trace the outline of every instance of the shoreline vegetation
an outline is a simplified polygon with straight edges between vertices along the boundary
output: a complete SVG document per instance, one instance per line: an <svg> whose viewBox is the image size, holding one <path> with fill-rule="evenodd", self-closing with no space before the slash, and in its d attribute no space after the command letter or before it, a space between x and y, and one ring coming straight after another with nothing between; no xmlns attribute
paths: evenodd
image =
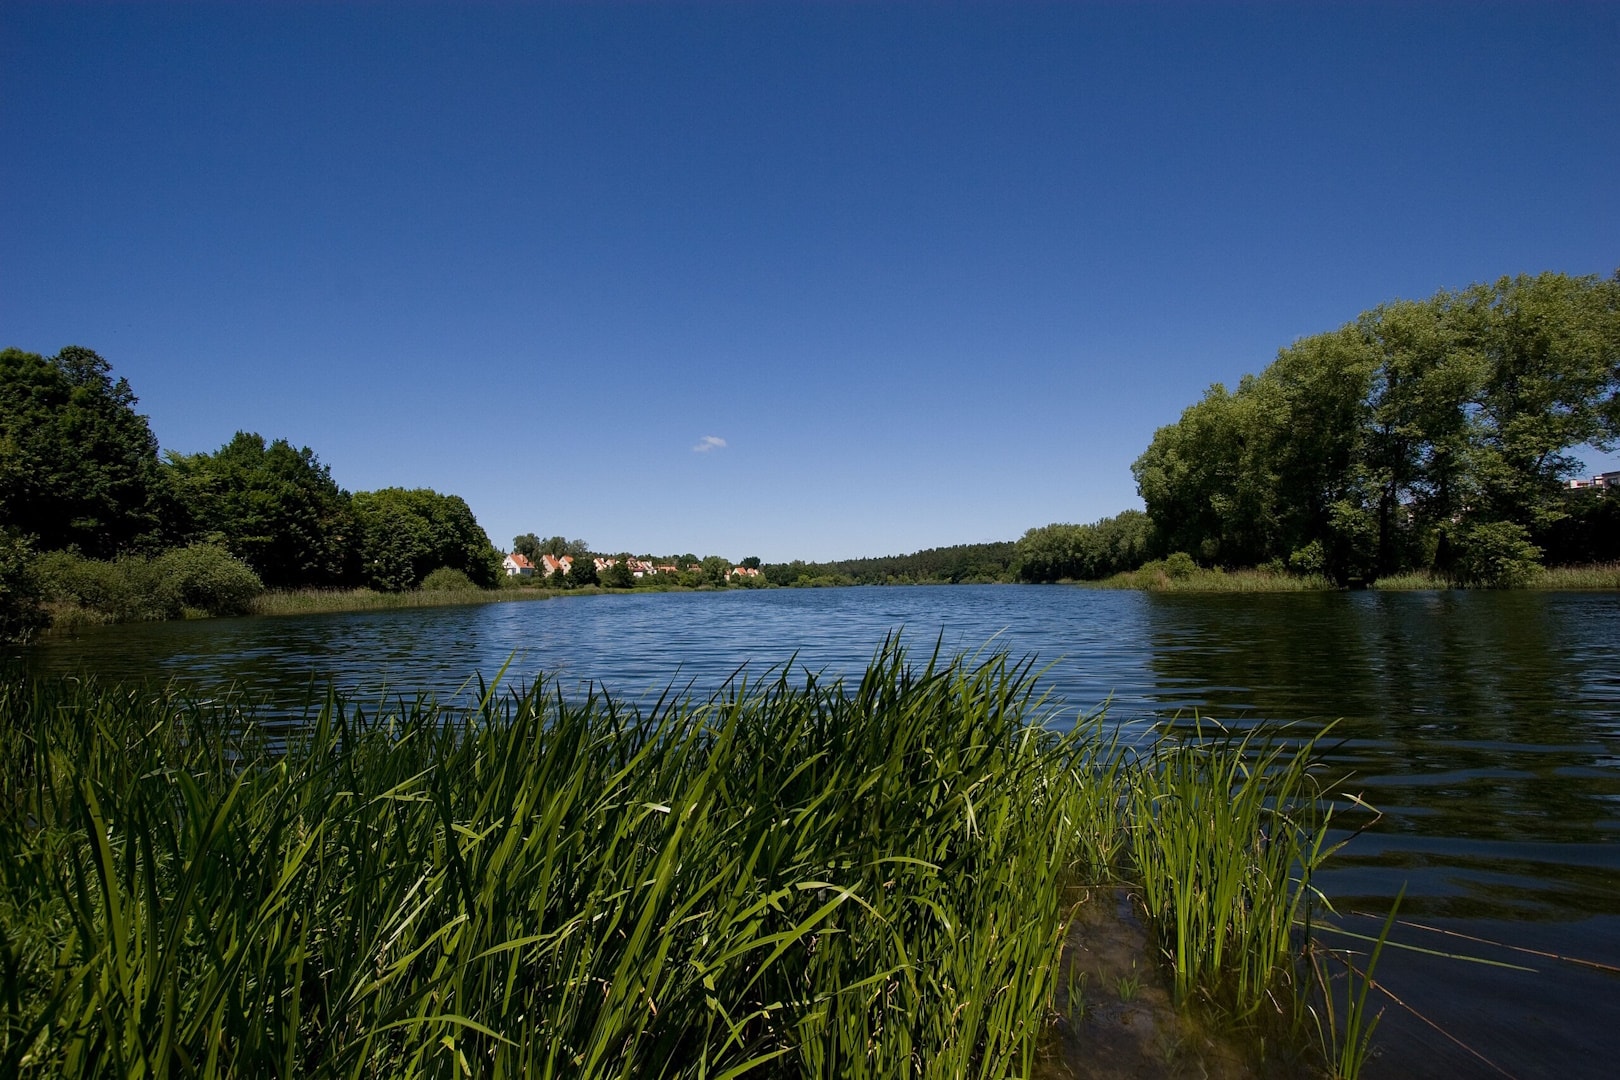
<svg viewBox="0 0 1620 1080"><path fill-rule="evenodd" d="M1581 478L1581 454L1620 447L1620 276L1522 275L1377 307L1331 332L1300 338L1230 392L1218 383L1155 435L1131 468L1144 506L1082 525L1059 523L1028 529L1020 539L928 549L903 556L765 564L757 558L593 551L583 540L522 534L509 554L496 548L463 499L424 488L348 492L310 449L242 430L216 452L162 454L129 384L89 348L70 346L49 357L8 347L0 354L0 612L0 642L25 640L43 628L211 615L425 606L506 599L502 574L548 568L548 588L710 588L1065 581L1166 592L1270 592L1354 588L1393 590L1445 588L1615 589L1620 582L1620 470Z"/></svg>
<svg viewBox="0 0 1620 1080"><path fill-rule="evenodd" d="M569 587L529 582L482 588L463 580L443 587L388 592L366 588L306 588L257 591L231 603L206 606L159 600L131 585L102 589L54 590L39 608L40 616L25 637L73 634L89 627L131 622L238 616L279 616L430 608L609 594L721 591L731 588L834 588L864 585L948 584L952 582L895 580L864 582L828 575L803 576L789 583L753 582L746 586L685 585L678 582L638 583L631 588L591 585ZM1208 568L1174 556L1096 580L1061 579L1047 584L1103 590L1131 590L1164 593L1282 593L1347 591L1344 587L1319 574L1301 574L1274 568ZM1546 567L1527 574L1509 588L1526 591L1620 591L1620 561L1580 566ZM1367 583L1366 589L1383 592L1502 589L1498 586L1471 585L1428 571L1393 575ZM961 583L1013 584L1012 580L977 579Z"/></svg>
<svg viewBox="0 0 1620 1080"><path fill-rule="evenodd" d="M131 619L69 601L45 604L48 624L37 631L43 637L76 633L88 627L167 618L207 618L219 616L281 616L431 608L628 593L723 591L715 586L666 585L617 588L604 586L423 589L401 592L385 592L365 588L269 590L255 596L240 610L217 613L190 607L170 615L140 614ZM1347 591L1320 575L1301 575L1265 569L1198 568L1179 574L1166 571L1162 561L1096 581L1062 580L1051 584L1102 590L1129 590L1168 593L1282 593ZM1620 562L1586 566L1550 567L1532 575L1512 588L1521 591L1620 591ZM1431 573L1409 573L1376 580L1366 587L1373 591L1476 591L1480 587L1464 585ZM854 582L820 580L785 586L755 585L750 588L826 588L857 587ZM896 588L913 583L895 582Z"/></svg>
<svg viewBox="0 0 1620 1080"><path fill-rule="evenodd" d="M744 677L706 701L663 700L643 712L599 691L570 702L544 682L525 688L482 687L476 701L406 703L372 714L331 695L291 728L235 699L191 699L180 690L6 674L0 681L0 831L1 1073L72 1078L203 1067L212 1075L866 1076L1066 1074L1064 1054L1083 1054L1088 996L1136 997L1144 983L1221 1038L1176 1053L1230 1059L1233 1047L1269 1075L1355 1077L1374 1026L1353 1005L1360 982L1309 930L1322 911L1310 881L1361 804L1319 773L1313 751L1325 728L1243 736L1210 726L1127 747L1097 715L1058 732L1028 662L998 654L914 661L891 639L854 682ZM1125 889L1138 900L1150 951L1112 986L1089 985L1074 953L1098 914L1078 918L1086 895L1112 906Z"/></svg>

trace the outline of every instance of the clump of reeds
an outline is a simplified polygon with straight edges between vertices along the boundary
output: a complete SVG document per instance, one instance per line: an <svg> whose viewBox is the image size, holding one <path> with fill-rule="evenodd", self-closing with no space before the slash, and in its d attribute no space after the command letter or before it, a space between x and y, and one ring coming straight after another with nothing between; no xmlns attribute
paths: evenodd
<svg viewBox="0 0 1620 1080"><path fill-rule="evenodd" d="M1054 735L1035 722L1028 667L1003 658L911 664L887 647L858 685L737 685L712 701L627 709L601 694L572 702L541 688L487 695L467 709L420 701L378 716L331 697L299 726L264 725L231 703L64 680L0 685L0 962L0 1073L7 1075L728 1076L754 1070L780 1077L1027 1074L1049 1005L1063 921L1060 880L1079 854L1074 817L1087 768L1081 735Z"/></svg>
<svg viewBox="0 0 1620 1080"><path fill-rule="evenodd" d="M1120 573L1096 582L1087 583L1090 587L1104 589L1126 589L1158 592L1231 593L1261 593L1315 591L1332 591L1337 586L1320 574L1299 574L1262 568L1252 569L1194 568L1178 574L1170 571L1162 562L1149 564L1137 570Z"/></svg>
<svg viewBox="0 0 1620 1080"><path fill-rule="evenodd" d="M1428 570L1415 570L1397 574L1387 575L1376 579L1371 583L1370 588L1381 591L1415 591L1442 590L1457 587L1450 579L1436 574Z"/></svg>
<svg viewBox="0 0 1620 1080"><path fill-rule="evenodd" d="M1549 567L1541 570L1530 578L1528 587L1535 589L1558 590L1607 590L1620 589L1620 563L1613 562L1581 566Z"/></svg>
<svg viewBox="0 0 1620 1080"><path fill-rule="evenodd" d="M1326 842L1333 811L1311 767L1315 737L1291 743L1284 732L1234 734L1208 722L1198 722L1190 738L1162 738L1131 772L1131 854L1143 902L1162 940L1179 998L1200 992L1241 1014L1254 1012L1279 985L1291 981L1300 947L1297 928L1307 920L1313 900L1311 877L1330 852Z"/></svg>
<svg viewBox="0 0 1620 1080"><path fill-rule="evenodd" d="M1053 732L1028 662L939 658L915 665L890 641L857 683L740 679L712 699L627 708L600 692L572 701L547 686L485 691L472 703L403 702L376 714L331 695L298 723L263 719L238 701L73 680L0 681L0 1075L698 1076L859 1077L1028 1075L1051 1017L1065 926L1065 885L1079 879L1136 881L1183 996L1242 1003L1289 992L1312 871L1325 856L1326 804L1310 770L1311 745L1205 730L1169 735L1147 752L1127 750L1099 718Z"/></svg>

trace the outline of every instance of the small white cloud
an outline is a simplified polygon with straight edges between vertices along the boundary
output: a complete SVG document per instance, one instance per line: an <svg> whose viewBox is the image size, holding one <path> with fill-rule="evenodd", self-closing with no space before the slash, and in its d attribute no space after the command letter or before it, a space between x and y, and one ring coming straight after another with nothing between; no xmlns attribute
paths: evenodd
<svg viewBox="0 0 1620 1080"><path fill-rule="evenodd" d="M700 453L705 453L713 450L725 448L728 442L723 438L713 435L705 435L697 444L692 447L693 452Z"/></svg>

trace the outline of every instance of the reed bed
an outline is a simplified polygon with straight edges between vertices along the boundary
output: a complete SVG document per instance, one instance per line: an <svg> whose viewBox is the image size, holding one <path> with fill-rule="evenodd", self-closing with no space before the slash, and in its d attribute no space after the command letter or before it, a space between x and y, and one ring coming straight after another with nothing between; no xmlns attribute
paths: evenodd
<svg viewBox="0 0 1620 1080"><path fill-rule="evenodd" d="M1612 562L1582 566L1549 567L1532 576L1528 584L1529 588L1547 590L1609 590L1620 589L1620 563Z"/></svg>
<svg viewBox="0 0 1620 1080"><path fill-rule="evenodd" d="M1167 573L1161 566L1150 565L1139 570L1124 572L1098 581L1084 583L1087 587L1103 589L1130 589L1163 592L1273 593L1278 592L1333 591L1337 587L1325 577L1313 574L1305 575L1261 569L1198 568L1180 575Z"/></svg>
<svg viewBox="0 0 1620 1080"><path fill-rule="evenodd" d="M365 588L347 589L296 589L267 591L250 601L250 613L256 615L282 615L449 606L533 599L545 599L560 594L556 590L511 587L488 589L475 588L381 592Z"/></svg>
<svg viewBox="0 0 1620 1080"><path fill-rule="evenodd" d="M1591 591L1620 589L1620 563L1601 563L1578 566L1560 566L1539 568L1518 588L1548 591ZM1446 590L1464 587L1450 578L1430 571L1414 571L1380 578L1372 583L1372 588L1382 591Z"/></svg>
<svg viewBox="0 0 1620 1080"><path fill-rule="evenodd" d="M1450 579L1435 574L1427 570L1417 570L1376 578L1369 587L1379 591L1422 591L1450 589L1456 587Z"/></svg>
<svg viewBox="0 0 1620 1080"><path fill-rule="evenodd" d="M890 641L857 683L740 679L712 699L627 708L601 692L571 701L548 686L483 690L474 703L402 702L379 715L332 695L298 723L263 721L237 702L74 680L0 679L0 1076L993 1077L1030 1075L1052 1020L1068 883L1136 875L1185 991L1275 990L1322 839L1309 809L1306 755L1277 744L1210 742L1204 751L1124 751L1097 720L1051 731L1028 664L1004 657L912 660ZM1213 813L1242 857L1188 835ZM1243 925L1215 921L1230 906Z"/></svg>

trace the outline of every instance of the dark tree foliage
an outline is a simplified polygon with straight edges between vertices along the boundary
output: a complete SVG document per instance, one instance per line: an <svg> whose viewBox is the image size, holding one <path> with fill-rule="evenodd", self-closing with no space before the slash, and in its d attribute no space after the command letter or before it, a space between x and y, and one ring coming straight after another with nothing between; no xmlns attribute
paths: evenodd
<svg viewBox="0 0 1620 1080"><path fill-rule="evenodd" d="M798 560L788 563L762 564L760 568L768 583L779 586L859 584L988 583L1014 581L1015 543L1008 541L927 549L912 554L818 563L809 563Z"/></svg>
<svg viewBox="0 0 1620 1080"><path fill-rule="evenodd" d="M630 554L625 553L617 556L613 564L607 567L600 575L600 584L607 587L618 588L630 588L634 586L636 580L629 565Z"/></svg>
<svg viewBox="0 0 1620 1080"><path fill-rule="evenodd" d="M1245 377L1234 393L1218 385L1157 435L1132 468L1163 550L1186 550L1208 565L1255 565L1275 560L1351 582L1410 568L1429 568L1486 583L1508 583L1538 560L1535 537L1549 537L1568 510L1565 482L1580 465L1573 452L1587 443L1608 450L1620 439L1620 280L1543 273L1380 307L1335 332L1306 338L1283 350L1264 373Z"/></svg>
<svg viewBox="0 0 1620 1080"><path fill-rule="evenodd" d="M1155 532L1151 521L1143 511L1130 510L1088 525L1054 524L1029 530L1017 543L1019 576L1025 581L1094 580L1139 567L1155 553Z"/></svg>
<svg viewBox="0 0 1620 1080"><path fill-rule="evenodd" d="M351 502L359 533L359 562L365 583L379 590L398 591L417 587L432 571L445 566L462 572L478 587L493 588L500 576L500 556L462 498L444 495L429 489L391 488L356 494Z"/></svg>
<svg viewBox="0 0 1620 1080"><path fill-rule="evenodd" d="M542 553L542 542L533 532L514 537L512 544L512 552L523 555L533 564L538 565Z"/></svg>
<svg viewBox="0 0 1620 1080"><path fill-rule="evenodd" d="M10 348L0 351L0 523L33 537L39 550L75 549L92 557L105 558L158 543L164 514L164 478L159 469L158 446L145 417L133 411L137 400L124 378L113 379L109 363L87 348L67 347L51 358Z"/></svg>
<svg viewBox="0 0 1620 1080"><path fill-rule="evenodd" d="M1531 540L1543 550L1548 565L1563 565L1620 562L1620 489L1588 489L1567 492L1564 514L1533 535Z"/></svg>
<svg viewBox="0 0 1620 1080"><path fill-rule="evenodd" d="M27 541L13 530L0 529L0 643L27 640L35 630L43 628L48 620L41 606L42 593L33 564L33 552Z"/></svg>
<svg viewBox="0 0 1620 1080"><path fill-rule="evenodd" d="M537 562L539 555L549 555L559 558L566 555L574 559L586 557L589 553L589 545L582 539L571 539L558 535L539 542L537 553L528 557ZM534 539L532 533L518 539Z"/></svg>
<svg viewBox="0 0 1620 1080"><path fill-rule="evenodd" d="M215 454L168 455L176 493L187 514L196 540L219 544L250 566L267 587L331 586L343 582L351 573L356 529L348 498L309 448L294 449L284 438L268 444L259 434L240 432Z"/></svg>
<svg viewBox="0 0 1620 1080"><path fill-rule="evenodd" d="M572 587L580 587L598 584L599 578L592 555L588 553L582 555L574 556L570 565L570 571L567 576Z"/></svg>

